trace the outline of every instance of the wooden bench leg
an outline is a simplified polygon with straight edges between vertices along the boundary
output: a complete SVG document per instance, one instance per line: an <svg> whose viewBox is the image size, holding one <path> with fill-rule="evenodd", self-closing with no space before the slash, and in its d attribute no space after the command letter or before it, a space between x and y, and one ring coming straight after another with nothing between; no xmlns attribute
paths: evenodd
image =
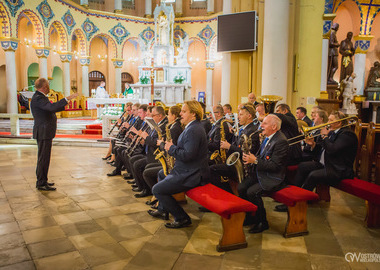
<svg viewBox="0 0 380 270"><path fill-rule="evenodd" d="M287 237L292 237L304 235L308 234L307 225L307 202L305 201L299 201L301 202L297 202L294 206L288 206L288 218L287 223L285 228L284 237L289 238Z"/></svg>
<svg viewBox="0 0 380 270"><path fill-rule="evenodd" d="M322 200L326 202L330 202L331 199L329 190L330 190L328 185L318 184L316 187L316 192L319 196L319 200Z"/></svg>
<svg viewBox="0 0 380 270"><path fill-rule="evenodd" d="M366 219L367 225L367 227L371 228L375 228L380 227L380 205L377 205L370 202L366 201L367 211Z"/></svg>
<svg viewBox="0 0 380 270"><path fill-rule="evenodd" d="M221 238L217 247L217 252L221 252L238 249L247 247L247 243L243 229L243 224L245 216L245 212L241 212L239 213L232 214L230 219L221 218L223 229L223 234Z"/></svg>
<svg viewBox="0 0 380 270"><path fill-rule="evenodd" d="M172 195L173 197L178 203L182 204L186 204L187 202L185 194L185 192L181 192L181 193L174 194Z"/></svg>

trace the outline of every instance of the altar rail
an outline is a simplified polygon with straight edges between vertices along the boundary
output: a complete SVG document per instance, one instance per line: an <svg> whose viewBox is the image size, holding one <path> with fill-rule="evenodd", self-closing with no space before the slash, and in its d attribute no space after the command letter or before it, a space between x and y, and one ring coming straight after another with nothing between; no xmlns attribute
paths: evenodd
<svg viewBox="0 0 380 270"><path fill-rule="evenodd" d="M5 119L10 119L11 133L11 135L18 136L20 135L20 129L19 120L20 118L33 119L33 118L32 114L22 114L4 113L0 113L0 118Z"/></svg>

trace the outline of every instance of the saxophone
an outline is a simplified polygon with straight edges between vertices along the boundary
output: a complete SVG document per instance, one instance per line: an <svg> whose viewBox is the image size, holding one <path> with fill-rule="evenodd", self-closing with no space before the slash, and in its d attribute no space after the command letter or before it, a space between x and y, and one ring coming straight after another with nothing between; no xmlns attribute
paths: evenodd
<svg viewBox="0 0 380 270"><path fill-rule="evenodd" d="M225 149L220 148L219 150L215 150L212 154L211 153L210 160L214 160L216 164L223 164L226 162L227 158L227 150ZM221 141L225 141L226 139L226 135L224 127L224 123L227 122L227 123L231 123L231 121L227 119L223 119L221 122L220 129L220 135Z"/></svg>
<svg viewBox="0 0 380 270"><path fill-rule="evenodd" d="M165 150L161 151L158 146L154 153L156 155L155 159L159 161L161 164L162 165L165 176L167 176L170 172L174 166L174 158L169 155ZM166 141L170 141L171 139L170 127L171 127L174 122L167 124L165 128L166 136ZM162 134L160 133L158 133L160 141L162 138Z"/></svg>
<svg viewBox="0 0 380 270"><path fill-rule="evenodd" d="M228 158L226 162L227 166L234 166L236 170L237 174L237 179L240 184L248 174L249 165L244 165L240 159L240 153L238 152L233 152ZM249 154L252 143L251 136L248 137L247 135L243 134L241 137L241 148L243 153L245 154Z"/></svg>

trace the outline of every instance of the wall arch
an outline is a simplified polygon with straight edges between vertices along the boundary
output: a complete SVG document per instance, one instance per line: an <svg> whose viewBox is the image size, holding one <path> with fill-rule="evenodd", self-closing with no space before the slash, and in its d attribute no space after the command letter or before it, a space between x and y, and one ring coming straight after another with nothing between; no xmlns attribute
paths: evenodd
<svg viewBox="0 0 380 270"><path fill-rule="evenodd" d="M61 68L57 66L54 66L52 74L53 79L51 80L50 84L50 88L55 91L58 92L63 92L63 72Z"/></svg>
<svg viewBox="0 0 380 270"><path fill-rule="evenodd" d="M3 3L0 2L0 27L1 35L4 37L10 37L12 36L11 31L11 27L10 18L8 13Z"/></svg>
<svg viewBox="0 0 380 270"><path fill-rule="evenodd" d="M85 36L82 30L81 29L77 29L73 32L72 37L72 39L74 35L75 35L79 42L78 49L78 53L79 51L80 56L86 56L87 54L87 44Z"/></svg>
<svg viewBox="0 0 380 270"><path fill-rule="evenodd" d="M30 10L23 10L19 15L17 21L17 35L19 38L19 23L22 18L25 17L28 19L33 26L34 31L33 32L33 38L35 42L38 46L44 46L45 44L44 28L40 18L37 14Z"/></svg>
<svg viewBox="0 0 380 270"><path fill-rule="evenodd" d="M105 39L107 40L107 44L106 42L107 47L111 46L112 50L112 53L111 58L117 58L117 48L115 40L110 36L106 34L99 34L95 36L90 40L90 46L89 44L90 50L90 56L91 54L91 44L95 38L102 38L103 40Z"/></svg>
<svg viewBox="0 0 380 270"><path fill-rule="evenodd" d="M49 31L49 46L51 46L51 41L50 36L54 28L56 32L57 31L59 39L59 48L57 48L61 51L68 51L68 38L67 33L65 29L61 23L57 21L54 21L51 25Z"/></svg>

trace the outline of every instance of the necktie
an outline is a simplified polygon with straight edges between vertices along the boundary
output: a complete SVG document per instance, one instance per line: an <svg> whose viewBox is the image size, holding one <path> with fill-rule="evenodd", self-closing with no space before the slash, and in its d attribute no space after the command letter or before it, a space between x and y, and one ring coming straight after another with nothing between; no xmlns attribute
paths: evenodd
<svg viewBox="0 0 380 270"><path fill-rule="evenodd" d="M265 147L269 139L267 138L269 137L265 137L265 138L262 144L261 145L260 150L260 154L262 154L264 149L265 149Z"/></svg>
<svg viewBox="0 0 380 270"><path fill-rule="evenodd" d="M243 128L240 128L239 133L239 137L241 137L243 130Z"/></svg>

